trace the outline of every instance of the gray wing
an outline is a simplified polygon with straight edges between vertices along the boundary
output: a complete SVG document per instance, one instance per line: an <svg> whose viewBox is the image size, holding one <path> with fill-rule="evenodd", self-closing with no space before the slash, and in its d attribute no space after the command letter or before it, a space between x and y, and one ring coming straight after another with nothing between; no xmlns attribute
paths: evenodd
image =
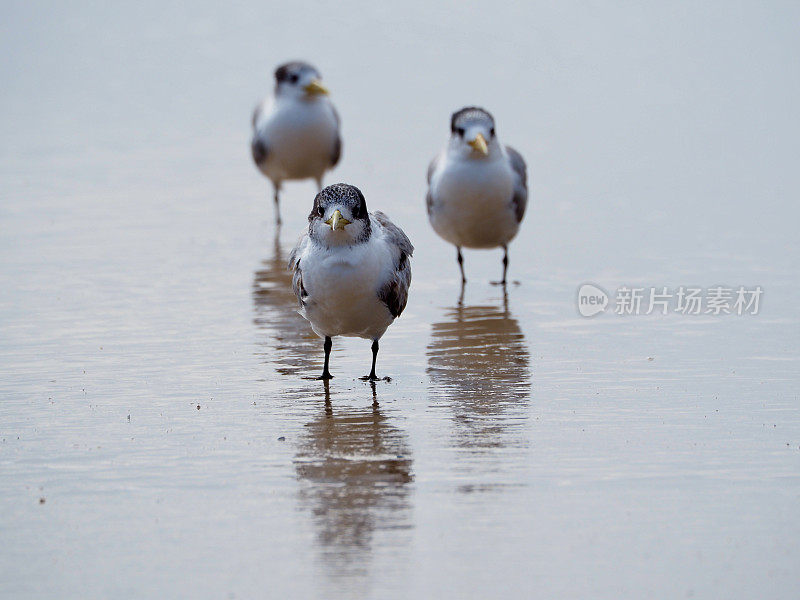
<svg viewBox="0 0 800 600"><path fill-rule="evenodd" d="M438 165L441 159L441 153L435 156L430 163L427 172L427 183L430 184L432 176Z"/></svg>
<svg viewBox="0 0 800 600"><path fill-rule="evenodd" d="M303 285L302 274L299 257L308 241L308 236L304 235L289 255L288 268L292 273L292 289L301 307L305 306L305 300L309 295Z"/></svg>
<svg viewBox="0 0 800 600"><path fill-rule="evenodd" d="M342 141L340 133L340 118L338 112L335 107L331 104L332 109L336 124L337 131L333 149L331 155L330 164L331 168L335 167L338 163L341 157L342 147Z"/></svg>
<svg viewBox="0 0 800 600"><path fill-rule="evenodd" d="M516 176L514 186L514 194L512 200L516 216L518 222L521 222L526 209L528 196L526 165L524 160L520 153L511 147L506 145L506 151L509 158L512 169Z"/></svg>
<svg viewBox="0 0 800 600"><path fill-rule="evenodd" d="M389 220L388 216L377 210L373 216L383 229L390 245L396 250L393 276L378 290L378 295L381 301L385 303L392 316L396 318L401 315L407 303L408 295L411 279L411 271L410 258L413 254L414 248L406 234Z"/></svg>
<svg viewBox="0 0 800 600"><path fill-rule="evenodd" d="M254 109L251 122L253 130L255 130L257 122L260 116L263 109L263 102L259 102Z"/></svg>
<svg viewBox="0 0 800 600"><path fill-rule="evenodd" d="M269 152L268 147L264 140L255 131L251 144L251 150L253 159L256 164L260 165L267 159Z"/></svg>
<svg viewBox="0 0 800 600"><path fill-rule="evenodd" d="M431 194L430 188L431 178L437 167L441 158L442 154L437 154L434 158L430 163L427 172L427 176L428 190L426 196L426 206L428 214L430 215L432 210L433 204L433 198Z"/></svg>
<svg viewBox="0 0 800 600"><path fill-rule="evenodd" d="M337 131L336 139L335 140L333 149L331 154L330 165L331 168L335 167L338 163L340 159L341 155L342 147L342 142L341 137Z"/></svg>
<svg viewBox="0 0 800 600"><path fill-rule="evenodd" d="M268 155L268 147L265 140L261 136L256 127L259 119L263 110L264 103L263 101L257 104L253 112L252 119L253 137L251 141L251 151L254 162L258 165L261 165L266 159Z"/></svg>

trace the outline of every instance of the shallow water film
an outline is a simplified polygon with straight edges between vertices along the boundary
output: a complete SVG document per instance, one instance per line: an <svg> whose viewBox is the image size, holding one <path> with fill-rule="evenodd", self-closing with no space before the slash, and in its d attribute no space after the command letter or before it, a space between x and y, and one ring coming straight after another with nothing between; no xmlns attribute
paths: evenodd
<svg viewBox="0 0 800 600"><path fill-rule="evenodd" d="M637 6L428 3L415 1L390 9L377 3L134 4L128 6L10 2L0 10L0 376L0 598L800 598L800 332L798 266L800 88L798 6L717 3ZM250 111L271 90L274 66L296 57L317 65L342 117L343 161L324 181L354 183L364 192L370 210L384 210L415 244L409 306L382 339L377 372L392 381L364 382L371 358L368 340L335 338L329 384L312 379L322 371L322 343L298 314L285 264L317 192L310 181L284 184L281 229L275 223L269 182L251 164ZM468 103L487 107L496 119L498 136L526 156L531 200L519 235L511 244L508 288L490 285L501 273L501 250L464 251L468 285L461 291L454 249L432 232L425 213L426 168L448 138L450 113ZM701 315L686 300L700 289Z"/></svg>

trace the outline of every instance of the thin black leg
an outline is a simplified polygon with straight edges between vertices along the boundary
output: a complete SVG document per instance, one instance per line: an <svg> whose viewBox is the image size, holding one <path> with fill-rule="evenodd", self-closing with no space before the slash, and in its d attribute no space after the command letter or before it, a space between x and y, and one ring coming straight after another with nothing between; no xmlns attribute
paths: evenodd
<svg viewBox="0 0 800 600"><path fill-rule="evenodd" d="M274 185L274 199L275 219L276 225L280 226L282 223L280 212L279 199L280 189L280 185Z"/></svg>
<svg viewBox="0 0 800 600"><path fill-rule="evenodd" d="M323 372L319 379L324 380L328 380L334 377L330 374L329 367L329 362L330 354L332 346L332 342L331 338L326 336L324 342L324 350L325 354Z"/></svg>
<svg viewBox="0 0 800 600"><path fill-rule="evenodd" d="M372 365L370 374L361 378L362 380L375 381L378 379L376 372L376 363L379 346L378 340L374 340L372 346Z"/></svg>
<svg viewBox="0 0 800 600"><path fill-rule="evenodd" d="M490 283L493 285L499 285L505 288L506 284L507 267L509 262L508 257L508 250L507 245L503 245L502 247L504 251L504 256L502 260L503 268L503 273L501 281L494 281Z"/></svg>
<svg viewBox="0 0 800 600"><path fill-rule="evenodd" d="M379 349L379 344L378 340L374 340L371 348L372 352L372 361L371 370L369 375L369 379L375 381L373 380L377 379L376 372L376 362Z"/></svg>
<svg viewBox="0 0 800 600"><path fill-rule="evenodd" d="M503 274L502 278L501 283L504 287L506 284L506 278L507 270L509 262L508 255L508 248L505 244L503 247L504 251L504 255L502 263L503 263Z"/></svg>
<svg viewBox="0 0 800 600"><path fill-rule="evenodd" d="M465 274L463 264L464 261L460 246L457 246L457 260L460 269L461 277L462 284L466 283Z"/></svg>

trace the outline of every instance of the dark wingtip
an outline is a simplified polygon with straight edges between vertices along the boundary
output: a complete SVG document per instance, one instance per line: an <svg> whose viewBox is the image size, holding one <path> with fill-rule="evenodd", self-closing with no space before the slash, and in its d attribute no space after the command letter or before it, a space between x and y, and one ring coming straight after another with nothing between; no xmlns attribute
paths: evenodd
<svg viewBox="0 0 800 600"><path fill-rule="evenodd" d="M257 138L252 141L251 146L252 155L255 163L259 165L266 159L268 152L266 145L259 139Z"/></svg>

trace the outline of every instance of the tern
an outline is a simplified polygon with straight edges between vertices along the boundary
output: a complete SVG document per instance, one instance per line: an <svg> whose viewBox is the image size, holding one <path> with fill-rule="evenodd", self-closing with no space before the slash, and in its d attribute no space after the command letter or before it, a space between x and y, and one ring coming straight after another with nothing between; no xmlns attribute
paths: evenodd
<svg viewBox="0 0 800 600"><path fill-rule="evenodd" d="M508 244L517 234L526 209L528 193L525 161L517 150L501 144L496 134L494 119L488 111L477 107L466 107L451 115L451 134L448 144L430 164L427 176L429 187L426 200L429 221L438 235L455 246L463 285L466 281L463 263L462 247L479 249L504 248L503 275L499 284L505 285L508 265Z"/></svg>
<svg viewBox="0 0 800 600"><path fill-rule="evenodd" d="M342 183L326 187L316 196L308 221L308 229L290 255L289 268L293 273L292 286L299 303L299 312L310 324L314 332L324 340L324 367L320 379L330 379L329 362L333 336L349 336L372 340L372 363L370 373L361 379L377 381L376 363L380 339L391 323L402 314L407 302L411 276L410 259L414 249L408 237L381 212L368 213L364 196L358 188Z"/></svg>
<svg viewBox="0 0 800 600"><path fill-rule="evenodd" d="M341 156L342 144L340 133L340 119L316 68L304 62L291 62L279 66L275 72L275 86L274 95L267 98L255 108L252 119L253 134L251 145L253 159L260 171L273 182L276 224L281 224L279 199L282 183L287 180L313 178L321 190L324 173L336 166Z"/></svg>

